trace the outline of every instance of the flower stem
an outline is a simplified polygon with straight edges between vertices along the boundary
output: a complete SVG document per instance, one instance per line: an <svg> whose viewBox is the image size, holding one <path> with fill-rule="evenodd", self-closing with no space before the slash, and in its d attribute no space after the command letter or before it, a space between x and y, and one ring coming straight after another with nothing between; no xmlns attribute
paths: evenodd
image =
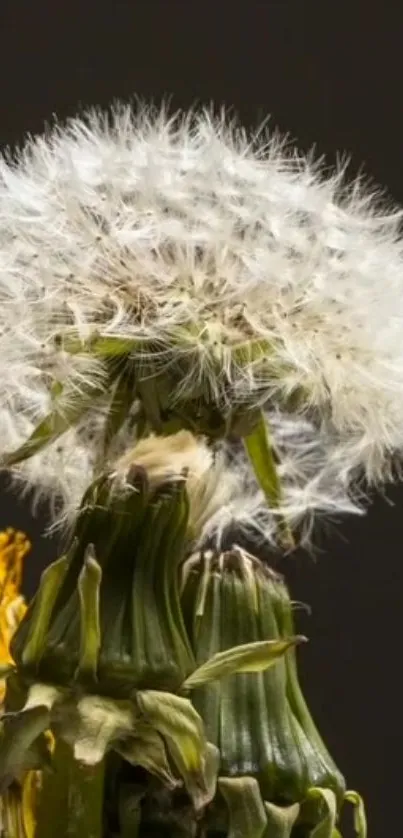
<svg viewBox="0 0 403 838"><path fill-rule="evenodd" d="M102 838L103 830L104 761L92 767L83 765L75 761L71 747L58 738L54 751L51 774L44 773L42 790L35 834L35 838L91 838Z"/></svg>

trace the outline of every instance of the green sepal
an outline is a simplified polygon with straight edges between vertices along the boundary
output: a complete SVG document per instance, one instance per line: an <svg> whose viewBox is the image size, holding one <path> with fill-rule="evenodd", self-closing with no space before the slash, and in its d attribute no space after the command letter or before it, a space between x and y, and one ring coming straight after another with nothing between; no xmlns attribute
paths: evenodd
<svg viewBox="0 0 403 838"><path fill-rule="evenodd" d="M228 827L227 838L263 838L267 825L267 816L257 780L251 777L241 778L219 778L218 783L218 788L228 807Z"/></svg>
<svg viewBox="0 0 403 838"><path fill-rule="evenodd" d="M291 838L293 828L297 820L300 810L300 806L298 803L285 807L281 807L265 801L264 804L268 822L265 834L265 838Z"/></svg>
<svg viewBox="0 0 403 838"><path fill-rule="evenodd" d="M305 811L309 812L309 821L315 824L309 831L309 838L333 838L337 819L337 800L336 796L332 790L325 788L312 787L308 792L305 800L301 808L301 816L303 821L305 816Z"/></svg>
<svg viewBox="0 0 403 838"><path fill-rule="evenodd" d="M134 399L134 383L129 376L123 371L112 385L112 393L110 401L108 413L103 430L103 439L101 453L101 460L98 467L102 468L103 463L107 457L112 443L129 415Z"/></svg>
<svg viewBox="0 0 403 838"><path fill-rule="evenodd" d="M66 352L70 354L88 354L103 359L109 359L124 358L140 347L143 343L140 344L138 340L133 338L127 338L111 335L103 335L95 330L91 336L85 340L80 339L77 332L70 330L59 334L57 343Z"/></svg>
<svg viewBox="0 0 403 838"><path fill-rule="evenodd" d="M182 686L182 691L190 691L218 679L238 673L246 673L261 672L276 664L279 659L293 646L307 640L302 636L295 636L282 640L257 641L233 647L227 650L217 653L193 672L185 681Z"/></svg>
<svg viewBox="0 0 403 838"><path fill-rule="evenodd" d="M96 558L93 545L87 546L83 567L78 578L78 589L80 605L80 641L79 660L76 675L77 679L94 682L97 680L98 657L101 645L101 636L99 608L100 604L100 591L102 576L102 570Z"/></svg>
<svg viewBox="0 0 403 838"><path fill-rule="evenodd" d="M336 796L339 809L343 802L345 790L345 781L328 751L313 720L299 682L297 666L296 650L291 648L285 658L286 678L286 691L295 729L301 742L308 777L311 781L310 785L332 789ZM273 591L274 595L271 600L279 630L281 635L286 635L294 631L294 625L291 602L285 585L279 580L274 586ZM265 613L265 605L263 599L260 605L261 612Z"/></svg>
<svg viewBox="0 0 403 838"><path fill-rule="evenodd" d="M12 652L16 660L20 660L22 665L28 667L37 667L44 652L46 636L51 619L54 605L68 568L69 557L67 554L51 564L42 574L38 590L27 614L26 619L29 623L29 632L25 644L21 644L18 630L11 644ZM22 627L22 622L20 630L22 634L26 633Z"/></svg>
<svg viewBox="0 0 403 838"><path fill-rule="evenodd" d="M148 377L140 378L136 383L136 391L141 402L145 417L154 432L161 433L164 431L164 423L162 414L163 408L161 402L161 395L156 376L151 373Z"/></svg>
<svg viewBox="0 0 403 838"><path fill-rule="evenodd" d="M351 790L346 790L344 797L345 801L354 805L354 828L358 838L366 838L367 834L367 822L364 803L360 795L356 792Z"/></svg>
<svg viewBox="0 0 403 838"><path fill-rule="evenodd" d="M276 510L281 507L282 495L282 489L273 452L273 447L269 435L269 430L262 410L260 411L253 430L244 437L244 445L258 482L265 496L270 507ZM278 533L281 544L286 550L292 550L295 546L293 535L286 520L281 515L278 520Z"/></svg>
<svg viewBox="0 0 403 838"><path fill-rule="evenodd" d="M138 539L132 587L133 592L131 611L131 648L146 678L154 678L150 686L158 686L176 690L188 673L196 667L186 631L180 606L178 586L178 566L183 557L187 527L188 505L185 485L182 481L177 484L161 486L148 507Z"/></svg>
<svg viewBox="0 0 403 838"><path fill-rule="evenodd" d="M39 423L25 443L14 451L4 455L0 461L1 467L6 468L16 465L33 456L52 443L72 427L76 425L92 406L94 402L105 394L105 384L94 384L83 387L81 386L67 396L63 390L60 399L54 398L52 411Z"/></svg>

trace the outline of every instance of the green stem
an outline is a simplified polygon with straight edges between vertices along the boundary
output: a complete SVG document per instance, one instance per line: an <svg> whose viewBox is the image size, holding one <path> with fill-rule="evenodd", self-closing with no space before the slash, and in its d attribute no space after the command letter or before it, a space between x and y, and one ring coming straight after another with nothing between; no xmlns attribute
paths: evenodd
<svg viewBox="0 0 403 838"><path fill-rule="evenodd" d="M54 752L52 764L52 773L44 773L42 790L35 834L35 838L96 838L103 838L103 810L104 762L94 766L83 766L74 759L72 749L65 743L58 739Z"/></svg>

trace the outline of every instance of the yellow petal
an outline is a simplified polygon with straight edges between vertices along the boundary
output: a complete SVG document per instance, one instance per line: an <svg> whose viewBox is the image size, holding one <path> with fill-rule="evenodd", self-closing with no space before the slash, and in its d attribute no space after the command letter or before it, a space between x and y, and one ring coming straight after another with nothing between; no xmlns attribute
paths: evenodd
<svg viewBox="0 0 403 838"><path fill-rule="evenodd" d="M32 546L23 532L9 528L5 531L0 532L0 665L12 663L10 652L10 641L26 610L25 602L20 593L22 579L23 561ZM0 707L4 697L5 687L4 683L0 681Z"/></svg>
<svg viewBox="0 0 403 838"><path fill-rule="evenodd" d="M10 643L13 635L24 615L27 607L24 599L20 592L24 558L32 547L25 533L9 528L0 533L0 665L5 665L13 662L10 653ZM38 772L30 771L22 778L20 788L13 792L6 792L1 803L0 822L6 829L6 833L13 838L34 838L35 826L35 804L37 797L39 781ZM5 694L5 682L0 680L0 716Z"/></svg>

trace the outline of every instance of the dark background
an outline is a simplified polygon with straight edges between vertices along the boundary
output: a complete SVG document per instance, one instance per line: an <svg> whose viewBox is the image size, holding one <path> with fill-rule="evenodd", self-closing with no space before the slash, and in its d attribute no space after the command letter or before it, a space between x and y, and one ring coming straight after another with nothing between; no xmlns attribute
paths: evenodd
<svg viewBox="0 0 403 838"><path fill-rule="evenodd" d="M0 8L0 143L4 145L20 143L27 132L39 132L54 113L60 118L74 114L81 105L107 105L115 98L127 99L135 94L158 101L168 94L174 107L213 102L234 108L245 124L255 126L270 113L271 124L292 135L302 150L313 146L333 165L339 151L351 153L351 173L363 167L367 175L385 186L393 198L403 204L402 140L403 28L399 18L399 4L383 11L377 4L372 13L363 1L337 4L284 0L280 2L245 0L121 1L100 3L46 0L2 1ZM301 655L302 675L307 695L319 727L350 785L360 790L367 800L371 838L384 838L401 833L400 816L402 789L403 734L400 677L403 592L403 491L390 490L386 499L376 498L366 519L343 523L322 541L322 552L314 559L305 556L287 563L293 596L312 605L312 617L301 616L301 627L312 639ZM56 553L56 545L42 537L46 514L33 519L27 507L2 490L0 497L0 526L11 525L25 528L35 544L27 565L26 589L33 590L40 568Z"/></svg>

